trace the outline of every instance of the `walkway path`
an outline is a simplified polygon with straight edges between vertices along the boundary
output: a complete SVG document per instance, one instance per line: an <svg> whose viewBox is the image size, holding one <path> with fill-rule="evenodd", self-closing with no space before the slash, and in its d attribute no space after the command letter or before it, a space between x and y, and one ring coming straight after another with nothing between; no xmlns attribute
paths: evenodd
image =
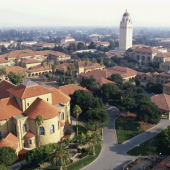
<svg viewBox="0 0 170 170"><path fill-rule="evenodd" d="M116 135L114 127L114 122L117 117L117 112L118 112L117 108L113 107L111 109L107 110L107 114L108 113L110 117L110 121L108 127L104 128L103 132L103 136L104 144L101 152L98 158L92 163L86 167L81 170L122 170L122 167L126 164L137 157L127 155L127 151L128 151L133 148L151 138L162 131L162 130L167 128L168 125L170 125L170 121L166 119L161 119L160 124L151 129L143 133L142 133L123 144L117 144L116 139Z"/></svg>

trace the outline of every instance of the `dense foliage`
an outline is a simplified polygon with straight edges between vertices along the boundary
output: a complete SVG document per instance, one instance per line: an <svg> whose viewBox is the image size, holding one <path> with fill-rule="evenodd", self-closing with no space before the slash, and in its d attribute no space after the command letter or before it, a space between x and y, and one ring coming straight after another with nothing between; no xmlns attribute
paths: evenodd
<svg viewBox="0 0 170 170"><path fill-rule="evenodd" d="M107 78L110 80L116 82L117 85L121 87L123 84L123 78L119 75L121 74L112 74L111 77Z"/></svg>
<svg viewBox="0 0 170 170"><path fill-rule="evenodd" d="M65 76L65 83L66 85L71 84L75 84L75 79L71 76L72 77L68 76ZM62 77L57 79L57 82L61 85L65 84L64 83L64 76L62 76Z"/></svg>
<svg viewBox="0 0 170 170"><path fill-rule="evenodd" d="M155 124L156 124L160 121L161 113L157 105L155 105L155 103L148 101L144 101L140 102L140 103L137 109L137 116L138 118L150 123Z"/></svg>
<svg viewBox="0 0 170 170"><path fill-rule="evenodd" d="M158 94L162 94L163 92L163 85L161 84L155 84L151 82L147 83L146 87L146 91L149 93L154 92L152 93Z"/></svg>
<svg viewBox="0 0 170 170"><path fill-rule="evenodd" d="M0 147L0 164L8 165L13 163L14 159L16 156L15 150L10 147Z"/></svg>
<svg viewBox="0 0 170 170"><path fill-rule="evenodd" d="M16 85L22 82L22 77L12 72L11 71L8 75L9 81L10 81L14 84Z"/></svg>

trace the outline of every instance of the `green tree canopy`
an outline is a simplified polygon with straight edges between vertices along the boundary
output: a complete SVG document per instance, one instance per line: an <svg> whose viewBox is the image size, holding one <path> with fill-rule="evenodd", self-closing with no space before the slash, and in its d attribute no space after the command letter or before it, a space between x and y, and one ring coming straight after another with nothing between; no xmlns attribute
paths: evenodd
<svg viewBox="0 0 170 170"><path fill-rule="evenodd" d="M156 124L160 121L161 113L158 107L155 103L148 101L142 101L139 105L137 109L137 115L139 119L143 119L143 121L145 117L145 121L150 122L148 123Z"/></svg>
<svg viewBox="0 0 170 170"><path fill-rule="evenodd" d="M15 156L16 158L16 153L14 149L10 147L0 147L0 164L9 165L13 163Z"/></svg>
<svg viewBox="0 0 170 170"><path fill-rule="evenodd" d="M117 85L121 87L123 84L123 78L119 75L121 74L112 74L111 77L108 78L108 79L117 83Z"/></svg>
<svg viewBox="0 0 170 170"><path fill-rule="evenodd" d="M138 104L143 101L151 101L149 97L147 95L143 94L138 94L134 96L134 97L136 104Z"/></svg>
<svg viewBox="0 0 170 170"><path fill-rule="evenodd" d="M8 167L3 164L0 165L0 170L10 170L12 169Z"/></svg>
<svg viewBox="0 0 170 170"><path fill-rule="evenodd" d="M135 101L131 98L124 98L126 99L121 99L121 103L120 108L121 111L128 111L133 112L135 109Z"/></svg>
<svg viewBox="0 0 170 170"><path fill-rule="evenodd" d="M9 81L10 81L14 84L16 85L22 82L22 77L12 72L11 71L8 75Z"/></svg>

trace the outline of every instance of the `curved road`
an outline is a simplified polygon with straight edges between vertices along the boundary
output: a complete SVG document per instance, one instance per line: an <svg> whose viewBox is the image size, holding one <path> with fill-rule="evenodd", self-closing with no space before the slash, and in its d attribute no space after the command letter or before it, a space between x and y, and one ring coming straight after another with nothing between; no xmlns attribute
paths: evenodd
<svg viewBox="0 0 170 170"><path fill-rule="evenodd" d="M159 133L164 129L166 129L169 124L170 126L170 121L166 119L161 119L160 124L151 129L137 136L122 144L117 144L116 137L116 135L114 127L114 122L117 117L118 110L116 107L112 107L106 111L108 113L110 117L110 121L108 127L104 128L103 132L103 136L104 144L102 148L101 152L97 159L89 165L83 168L82 170L122 170L123 166L132 160L136 158L135 156L130 156L126 154L128 150L129 150L149 139Z"/></svg>

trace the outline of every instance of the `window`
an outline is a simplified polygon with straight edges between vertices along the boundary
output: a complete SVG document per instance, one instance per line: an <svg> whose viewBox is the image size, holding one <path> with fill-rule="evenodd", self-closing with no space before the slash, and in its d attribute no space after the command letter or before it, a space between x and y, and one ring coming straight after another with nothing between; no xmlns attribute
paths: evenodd
<svg viewBox="0 0 170 170"><path fill-rule="evenodd" d="M32 140L29 140L29 144L32 144Z"/></svg>
<svg viewBox="0 0 170 170"><path fill-rule="evenodd" d="M27 103L27 106L29 106L29 103Z"/></svg>
<svg viewBox="0 0 170 170"><path fill-rule="evenodd" d="M44 127L40 127L40 135L44 135Z"/></svg>
<svg viewBox="0 0 170 170"><path fill-rule="evenodd" d="M0 140L2 138L1 131L0 132Z"/></svg>
<svg viewBox="0 0 170 170"><path fill-rule="evenodd" d="M26 124L23 124L23 133L27 131L26 126Z"/></svg>
<svg viewBox="0 0 170 170"><path fill-rule="evenodd" d="M16 133L16 124L14 124L14 130Z"/></svg>
<svg viewBox="0 0 170 170"><path fill-rule="evenodd" d="M48 97L47 100L48 102Z"/></svg>
<svg viewBox="0 0 170 170"><path fill-rule="evenodd" d="M54 133L54 125L51 125L50 128L50 133Z"/></svg>
<svg viewBox="0 0 170 170"><path fill-rule="evenodd" d="M58 120L58 130L60 127L60 122Z"/></svg>
<svg viewBox="0 0 170 170"><path fill-rule="evenodd" d="M62 111L61 116L61 120L64 120L64 113Z"/></svg>

